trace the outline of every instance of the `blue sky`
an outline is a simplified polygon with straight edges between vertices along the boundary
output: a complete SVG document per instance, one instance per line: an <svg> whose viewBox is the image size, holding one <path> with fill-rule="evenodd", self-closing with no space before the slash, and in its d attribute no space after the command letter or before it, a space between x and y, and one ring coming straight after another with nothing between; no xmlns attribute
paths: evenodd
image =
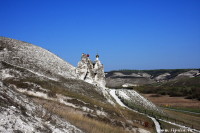
<svg viewBox="0 0 200 133"><path fill-rule="evenodd" d="M104 65L106 71L122 69L166 69L189 68L200 68L200 0L89 0L4 0L0 0L1 5L0 12L0 36L8 37L28 42L42 47L54 53L75 66L76 67L82 53L89 53L91 56L93 60L97 52L100 54L100 59Z"/></svg>

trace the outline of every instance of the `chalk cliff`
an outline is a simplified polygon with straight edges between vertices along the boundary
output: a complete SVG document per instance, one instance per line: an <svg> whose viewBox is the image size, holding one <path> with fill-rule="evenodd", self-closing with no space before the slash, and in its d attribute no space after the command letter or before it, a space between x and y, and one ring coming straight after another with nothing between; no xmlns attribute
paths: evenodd
<svg viewBox="0 0 200 133"><path fill-rule="evenodd" d="M96 60L94 62L90 60L89 55L83 54L82 53L81 61L78 62L78 65L76 69L76 73L78 76L78 78L87 82L95 85L101 87L105 87L106 82L105 81L105 77L103 63L102 65L99 59L99 55L96 55Z"/></svg>

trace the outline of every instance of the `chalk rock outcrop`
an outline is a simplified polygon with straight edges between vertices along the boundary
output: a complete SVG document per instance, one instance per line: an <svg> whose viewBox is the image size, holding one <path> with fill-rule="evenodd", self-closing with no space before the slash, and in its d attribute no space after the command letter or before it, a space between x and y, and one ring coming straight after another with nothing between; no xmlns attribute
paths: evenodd
<svg viewBox="0 0 200 133"><path fill-rule="evenodd" d="M105 81L105 77L103 63L102 65L99 59L99 55L96 55L96 60L94 62L90 60L89 55L83 54L82 53L81 62L80 60L76 69L76 73L78 76L78 78L92 84L97 85L95 86L105 87L106 82Z"/></svg>
<svg viewBox="0 0 200 133"><path fill-rule="evenodd" d="M156 77L155 78L155 79L157 82L165 80L167 80L171 74L169 73L165 73L160 75Z"/></svg>
<svg viewBox="0 0 200 133"><path fill-rule="evenodd" d="M176 76L175 79L189 78L195 77L199 75L200 75L200 74L199 70L190 70L190 71L182 73Z"/></svg>

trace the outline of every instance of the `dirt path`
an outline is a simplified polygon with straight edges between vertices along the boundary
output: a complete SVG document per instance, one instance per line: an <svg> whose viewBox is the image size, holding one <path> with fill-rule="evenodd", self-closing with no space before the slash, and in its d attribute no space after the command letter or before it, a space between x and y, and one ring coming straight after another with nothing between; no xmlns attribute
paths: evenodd
<svg viewBox="0 0 200 133"><path fill-rule="evenodd" d="M154 122L156 129L157 133L161 133L161 130L159 122L154 118L142 113L136 111L130 108L123 104L116 94L116 90L114 89L113 88L110 92L110 94L116 101L119 105L133 111L141 114L145 115L151 119L152 119L153 123Z"/></svg>

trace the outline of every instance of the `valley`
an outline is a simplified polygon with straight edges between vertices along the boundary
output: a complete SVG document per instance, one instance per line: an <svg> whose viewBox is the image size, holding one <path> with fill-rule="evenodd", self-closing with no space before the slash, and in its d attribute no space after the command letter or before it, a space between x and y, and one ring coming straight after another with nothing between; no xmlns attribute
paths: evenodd
<svg viewBox="0 0 200 133"><path fill-rule="evenodd" d="M188 108L188 112L190 108L191 112L193 109L195 113L195 109L197 110L199 109L200 111L200 101L198 100L186 99L183 97L171 97L167 95L162 96L164 95L150 94L141 94L145 97L157 105L165 108L172 108L177 109L181 108L187 110Z"/></svg>

